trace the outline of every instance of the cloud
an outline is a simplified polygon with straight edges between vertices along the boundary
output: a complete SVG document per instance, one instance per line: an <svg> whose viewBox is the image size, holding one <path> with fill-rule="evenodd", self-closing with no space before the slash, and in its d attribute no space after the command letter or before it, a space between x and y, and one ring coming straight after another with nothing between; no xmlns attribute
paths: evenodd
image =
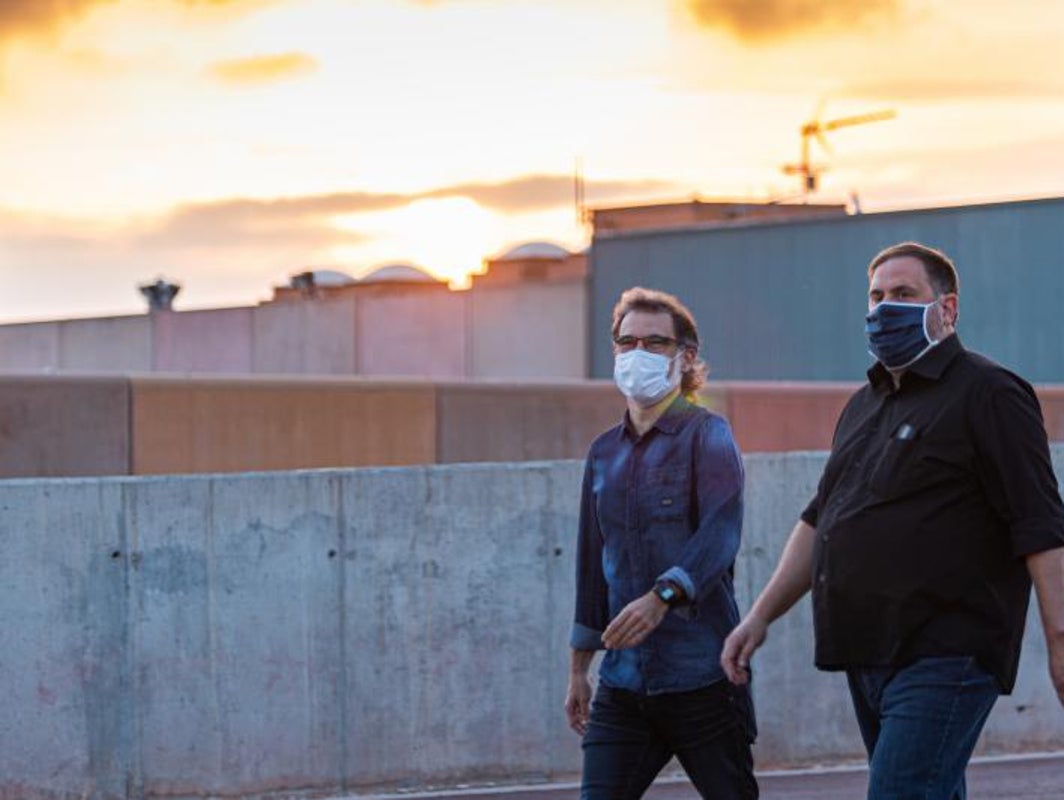
<svg viewBox="0 0 1064 800"><path fill-rule="evenodd" d="M95 8L115 4L120 0L0 0L0 42L26 35L48 35L77 20ZM198 8L221 9L241 13L278 2L280 0L170 0L175 4L192 9Z"/></svg>
<svg viewBox="0 0 1064 800"><path fill-rule="evenodd" d="M245 86L271 83L308 74L316 70L319 63L311 56L297 52L290 52L278 54L259 56L216 62L207 69L211 76L222 83Z"/></svg>
<svg viewBox="0 0 1064 800"><path fill-rule="evenodd" d="M1029 74L1012 77L1005 76L984 78L974 76L962 78L910 77L900 76L896 79L878 80L850 83L836 93L841 96L879 100L924 102L953 101L961 99L983 100L988 99L1057 99L1064 91L1064 82L1055 74Z"/></svg>
<svg viewBox="0 0 1064 800"><path fill-rule="evenodd" d="M47 34L67 23L75 20L93 7L115 2L117 0L1 0L0 5L0 39L8 39L24 34Z"/></svg>
<svg viewBox="0 0 1064 800"><path fill-rule="evenodd" d="M498 183L469 183L440 188L422 193L413 199L452 197L457 196L466 197L483 206L504 213L532 212L571 204L573 200L573 177L560 175L529 175ZM676 187L671 182L654 180L636 181L589 181L585 188L587 196L596 201L643 195Z"/></svg>
<svg viewBox="0 0 1064 800"><path fill-rule="evenodd" d="M567 206L573 202L573 178L565 175L530 175L495 183L465 183L408 193L341 192L272 199L236 198L211 202L184 204L176 208L157 225L149 236L156 241L196 241L221 244L231 241L271 240L289 237L304 240L323 235L323 231L336 232L328 218L397 209L419 200L465 197L486 208L502 213L526 213ZM600 202L648 195L678 188L670 182L654 180L588 181L585 193L591 201Z"/></svg>
<svg viewBox="0 0 1064 800"><path fill-rule="evenodd" d="M889 18L900 10L901 0L686 0L688 10L698 24L706 27L726 29L738 38L751 43L760 44L817 30L836 29L872 22L880 18Z"/></svg>

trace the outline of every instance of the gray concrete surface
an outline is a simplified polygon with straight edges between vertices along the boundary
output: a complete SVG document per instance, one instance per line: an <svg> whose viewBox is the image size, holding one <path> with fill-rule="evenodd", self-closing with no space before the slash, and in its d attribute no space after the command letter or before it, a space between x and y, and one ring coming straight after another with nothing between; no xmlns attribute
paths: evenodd
<svg viewBox="0 0 1064 800"><path fill-rule="evenodd" d="M5 690L5 713L0 716L0 799L37 799L302 795L499 781L570 779L579 770L579 748L562 715L580 462L543 462L182 477L0 481L0 631L0 684ZM841 678L812 669L809 616L804 607L776 626L754 666L762 735L756 751L760 768L851 760L862 755ZM744 546L736 569L742 607L767 578L794 518L816 481L823 454L748 456L748 511ZM1029 627L1017 693L998 704L979 752L1064 750L1064 716L1048 686L1039 626Z"/></svg>
<svg viewBox="0 0 1064 800"><path fill-rule="evenodd" d="M968 769L967 779L969 800L1058 800L1064 796L1064 753L975 759ZM866 796L868 773L864 766L759 772L760 800L858 800ZM453 790L404 794L350 795L335 800L470 800L556 800L575 797L578 791L577 782ZM645 795L646 800L693 800L699 796L684 776L666 776L655 783Z"/></svg>

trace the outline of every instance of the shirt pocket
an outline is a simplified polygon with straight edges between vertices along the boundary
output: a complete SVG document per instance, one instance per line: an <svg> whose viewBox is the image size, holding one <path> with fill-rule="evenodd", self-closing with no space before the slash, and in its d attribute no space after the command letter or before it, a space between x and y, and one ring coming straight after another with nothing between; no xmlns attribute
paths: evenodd
<svg viewBox="0 0 1064 800"><path fill-rule="evenodd" d="M916 462L916 454L919 449L919 440L915 438L899 438L895 436L888 440L879 456L876 460L869 478L869 487L878 497L887 498L904 492L907 486L913 483L913 466Z"/></svg>
<svg viewBox="0 0 1064 800"><path fill-rule="evenodd" d="M691 485L689 470L685 467L665 467L648 470L641 493L642 507L646 520L652 524L686 522L689 514Z"/></svg>

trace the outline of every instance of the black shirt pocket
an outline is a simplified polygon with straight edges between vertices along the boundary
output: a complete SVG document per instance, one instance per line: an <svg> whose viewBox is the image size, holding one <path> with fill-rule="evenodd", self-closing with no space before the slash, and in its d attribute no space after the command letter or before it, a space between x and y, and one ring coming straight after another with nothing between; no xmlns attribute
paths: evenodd
<svg viewBox="0 0 1064 800"><path fill-rule="evenodd" d="M868 483L870 490L881 498L888 498L904 492L907 484L911 483L911 471L919 446L919 440L915 438L900 438L896 436L889 439L879 456L875 461Z"/></svg>

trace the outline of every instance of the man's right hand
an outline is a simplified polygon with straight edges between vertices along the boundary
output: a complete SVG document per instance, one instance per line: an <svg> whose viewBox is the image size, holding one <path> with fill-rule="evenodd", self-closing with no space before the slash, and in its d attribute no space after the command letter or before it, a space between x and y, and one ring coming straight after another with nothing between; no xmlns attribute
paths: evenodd
<svg viewBox="0 0 1064 800"><path fill-rule="evenodd" d="M757 617L747 616L731 633L724 642L721 658L721 665L728 679L735 685L746 685L750 678L749 664L753 654L765 640L767 635L767 624Z"/></svg>
<svg viewBox="0 0 1064 800"><path fill-rule="evenodd" d="M571 675L564 704L568 723L571 729L582 736L586 733L590 715L591 696L592 694L590 682L586 674L581 675Z"/></svg>

